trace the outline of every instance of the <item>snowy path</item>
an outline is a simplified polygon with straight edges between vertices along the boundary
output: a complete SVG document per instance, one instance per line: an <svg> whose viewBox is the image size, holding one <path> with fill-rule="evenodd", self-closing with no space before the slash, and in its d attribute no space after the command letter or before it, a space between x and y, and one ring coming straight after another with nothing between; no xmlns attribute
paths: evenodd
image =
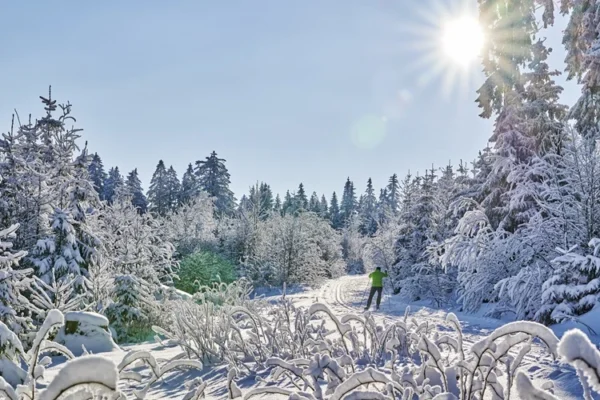
<svg viewBox="0 0 600 400"><path fill-rule="evenodd" d="M556 388L555 393L559 398L567 400L582 399L582 390L574 370L570 367L559 365L553 361L545 349L538 344L533 346L529 355L525 357L522 369L530 374L538 388L544 382L552 380ZM350 313L361 313L366 303L365 292L368 288L369 281L366 275L351 275L329 281L317 290L312 300L326 304L334 311L339 314ZM463 314L455 312L463 327L464 342L467 347L486 336L504 323L495 319ZM374 318L379 321L386 322L392 322L404 316L407 305L394 296L384 294L381 304L380 311L374 312ZM414 318L420 323L427 321L443 330L447 330L448 326L445 322L447 311L421 306L410 305L410 318Z"/></svg>

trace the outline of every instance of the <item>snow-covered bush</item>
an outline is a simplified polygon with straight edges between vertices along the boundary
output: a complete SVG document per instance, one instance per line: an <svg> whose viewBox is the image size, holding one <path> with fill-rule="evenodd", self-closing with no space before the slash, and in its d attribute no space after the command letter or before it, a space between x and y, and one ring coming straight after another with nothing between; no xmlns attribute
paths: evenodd
<svg viewBox="0 0 600 400"><path fill-rule="evenodd" d="M154 384L176 369L203 369L203 363L195 357L200 356L211 362L226 362L229 366L226 387L229 399L282 395L290 399L339 400L343 399L434 400L444 399L467 400L524 398L556 399L549 383L537 389L520 366L533 346L545 346L549 358L569 363L579 372L585 400L592 399L592 392L600 393L600 353L584 334L578 330L570 331L559 341L548 328L533 322L516 322L502 326L474 344L464 340L459 320L452 314L447 315L446 324L450 329L439 330L435 326L405 317L388 324L377 323L369 314L362 316L347 314L339 317L322 304L314 304L308 310L297 308L284 297L269 310L255 310L241 288L230 288L227 297L232 304L224 303L220 320L204 320L201 331L207 333L204 342L197 341L201 334L184 343L181 336L173 338L185 351L169 360L160 361L147 351L130 351L118 365L106 358L96 355L85 355L74 359L70 351L58 344L44 340L52 330L63 325L63 315L57 310L50 311L29 352L25 354L17 337L7 331L1 336L9 340L13 367L18 371L16 382L7 383L6 369L0 379L0 395L13 400L70 398L75 399L124 398L129 392L139 399L146 398ZM44 389L37 388L36 382L42 379L51 359L40 355L57 351L69 359ZM180 384L187 388L182 394L182 399L199 399L207 390L207 383L199 377ZM246 376L261 376L253 388L242 391L235 381ZM188 334L193 334L197 320L190 320ZM104 323L104 319L97 317L87 322ZM79 313L72 320L89 320ZM205 354L195 352L200 344ZM226 334L217 332L222 328L229 329ZM186 353L197 359L184 359ZM219 340L214 346L209 340Z"/></svg>

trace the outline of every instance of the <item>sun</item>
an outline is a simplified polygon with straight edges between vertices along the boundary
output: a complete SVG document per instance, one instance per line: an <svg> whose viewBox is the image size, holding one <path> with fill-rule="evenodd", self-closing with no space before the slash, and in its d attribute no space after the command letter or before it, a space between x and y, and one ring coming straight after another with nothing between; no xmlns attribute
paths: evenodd
<svg viewBox="0 0 600 400"><path fill-rule="evenodd" d="M437 87L446 98L455 100L457 95L462 99L470 98L479 84L480 76L480 63L485 44L485 31L479 24L477 3L472 0L424 0L412 10L413 15L411 22L402 24L400 30L405 36L409 56L406 68L407 73L415 74L416 78L415 83L420 89L431 85Z"/></svg>
<svg viewBox="0 0 600 400"><path fill-rule="evenodd" d="M441 31L442 35L441 42L443 53L453 61L461 65L466 66L477 60L483 47L484 39L482 30L477 20L468 16L464 16L447 21L443 26Z"/></svg>

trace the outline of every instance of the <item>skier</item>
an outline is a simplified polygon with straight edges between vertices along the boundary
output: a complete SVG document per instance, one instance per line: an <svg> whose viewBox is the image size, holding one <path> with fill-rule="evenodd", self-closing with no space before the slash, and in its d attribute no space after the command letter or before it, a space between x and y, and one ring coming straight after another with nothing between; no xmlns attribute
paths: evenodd
<svg viewBox="0 0 600 400"><path fill-rule="evenodd" d="M376 270L369 274L369 277L372 281L372 283L367 305L365 308L365 311L369 309L371 305L372 299L375 293L377 293L376 308L379 309L382 294L383 286L383 278L388 276L387 272L381 272L381 268L377 266Z"/></svg>

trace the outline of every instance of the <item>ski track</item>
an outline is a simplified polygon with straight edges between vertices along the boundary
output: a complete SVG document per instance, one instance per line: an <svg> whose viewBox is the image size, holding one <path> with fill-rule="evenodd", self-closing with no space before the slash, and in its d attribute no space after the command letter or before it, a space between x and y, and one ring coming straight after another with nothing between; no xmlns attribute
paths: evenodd
<svg viewBox="0 0 600 400"><path fill-rule="evenodd" d="M554 362L545 347L538 343L534 343L531 351L524 359L520 369L529 373L538 387L544 382L551 379L555 386L555 395L562 399L581 399L582 395L580 386L575 371L571 368ZM368 296L369 282L367 275L350 275L326 282L317 292L316 300L325 304L338 315L349 313L361 315ZM390 295L384 290L379 311L373 312L372 315L377 322L389 324L403 318L407 306L410 306L409 320L414 318L420 323L425 319L448 335L455 336L454 330L445 322L446 316L450 311L435 309L419 305L409 305ZM495 319L476 316L455 312L463 328L463 342L467 351L472 344L488 336L496 328L502 326L503 322Z"/></svg>

